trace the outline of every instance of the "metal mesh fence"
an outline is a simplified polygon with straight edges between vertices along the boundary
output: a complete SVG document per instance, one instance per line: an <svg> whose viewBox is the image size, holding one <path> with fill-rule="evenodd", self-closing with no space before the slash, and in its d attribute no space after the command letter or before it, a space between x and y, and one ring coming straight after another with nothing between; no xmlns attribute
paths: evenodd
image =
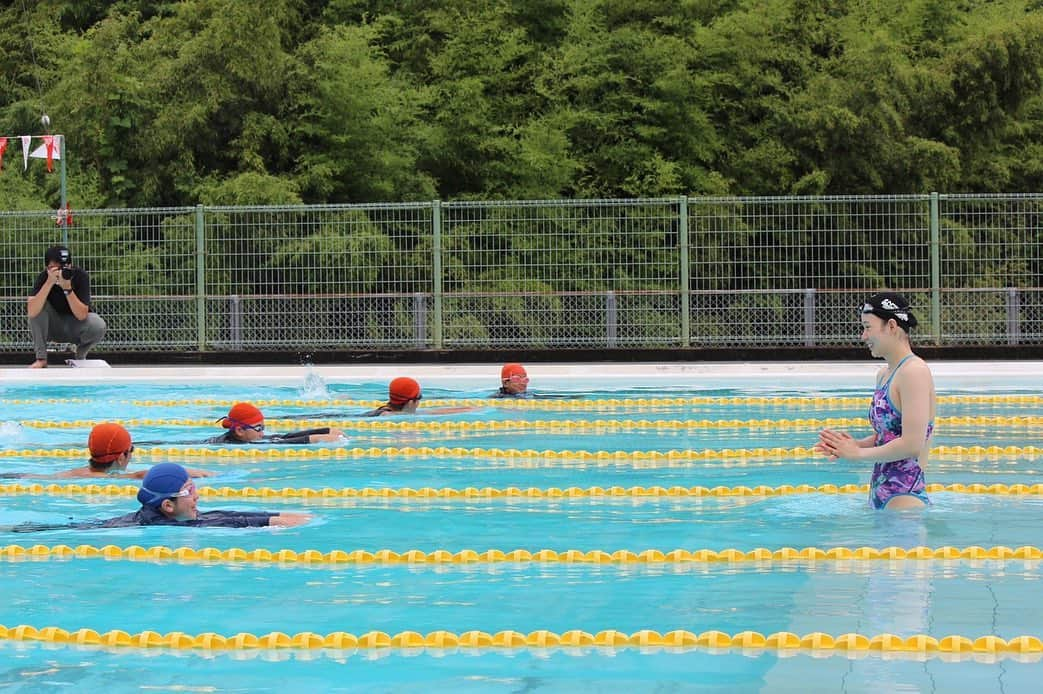
<svg viewBox="0 0 1043 694"><path fill-rule="evenodd" d="M207 212L202 223L205 239L206 344L213 349L268 349L416 348L430 343L429 299L433 285L431 204L270 208L222 208Z"/></svg>
<svg viewBox="0 0 1043 694"><path fill-rule="evenodd" d="M678 250L679 201L675 200L592 200L571 202L558 201L449 203L443 206L443 242L446 346L475 347L646 347L679 344L678 299L681 289Z"/></svg>
<svg viewBox="0 0 1043 694"><path fill-rule="evenodd" d="M692 343L707 346L810 346L855 344L859 331L856 309L866 294L884 287L901 288L916 306L927 306L916 301L919 288L929 287L929 196L871 197L702 198L689 200L692 306Z"/></svg>
<svg viewBox="0 0 1043 694"><path fill-rule="evenodd" d="M941 195L939 205L941 284L945 297L941 314L942 340L949 344L987 345L996 344L1040 344L1043 340L1043 312L1040 295L1043 242L1040 237L1043 230L1043 195Z"/></svg>
<svg viewBox="0 0 1043 694"><path fill-rule="evenodd" d="M109 323L103 351L178 351L495 349L846 346L858 345L857 307L867 294L888 287L907 293L922 320L917 339L947 345L1043 344L1043 289L1040 284L1043 195L913 195L909 196L791 197L421 203L370 205L89 210L77 212L73 227L61 229L47 212L0 212L0 352L31 349L24 305L47 248L66 235L76 263L90 272L94 307Z"/></svg>

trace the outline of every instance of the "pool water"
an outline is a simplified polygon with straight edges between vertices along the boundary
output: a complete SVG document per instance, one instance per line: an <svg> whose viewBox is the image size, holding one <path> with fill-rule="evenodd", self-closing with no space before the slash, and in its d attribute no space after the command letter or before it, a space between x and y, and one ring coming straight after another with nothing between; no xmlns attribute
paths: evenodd
<svg viewBox="0 0 1043 694"><path fill-rule="evenodd" d="M517 403L488 400L489 387L459 373L434 373L426 380L421 413L446 405L472 405L471 412L374 420L354 417L380 400L386 380L318 369L263 379L196 380L123 378L117 369L98 384L51 375L42 384L13 379L0 382L0 458L6 478L0 515L4 546L178 547L256 550L406 552L617 552L887 547L1038 547L1043 498L1038 494L972 493L967 484L1039 484L1037 393L1043 373L1020 368L1016 378L984 383L976 371L956 367L935 372L941 402L927 482L944 485L926 512L869 512L865 493L820 491L821 485L864 485L870 470L807 453L824 421L839 421L858 436L868 432L865 414L872 371L860 364L832 379L798 379L796 384L672 374L667 389L656 374L598 380L571 376L540 378L538 390L554 397ZM448 562L175 560L3 552L0 579L7 589L0 624L79 630L204 634L466 632L702 632L960 636L1040 636L1040 560L979 558L591 562L554 560ZM599 691L624 687L642 691L808 691L812 681L824 691L1027 691L1042 675L1039 653L982 652L971 654L752 648L601 646L496 648L222 649L78 645L0 638L5 661L0 686L25 690L350 691ZM29 527L113 517L134 510L133 480L55 480L45 476L82 464L89 426L98 421L124 421L135 438L134 470L167 460L214 472L201 486L200 508L293 510L315 514L310 524L288 529L68 528L16 533ZM222 432L215 421L239 400L263 402L268 432L331 422L345 430L346 442L307 447L259 445L228 452L204 441ZM403 496L402 491L486 489L473 496ZM770 495L740 491L763 486L777 489ZM635 488L674 490L657 497ZM301 490L325 490L328 496L302 496ZM546 492L572 489L571 497Z"/></svg>

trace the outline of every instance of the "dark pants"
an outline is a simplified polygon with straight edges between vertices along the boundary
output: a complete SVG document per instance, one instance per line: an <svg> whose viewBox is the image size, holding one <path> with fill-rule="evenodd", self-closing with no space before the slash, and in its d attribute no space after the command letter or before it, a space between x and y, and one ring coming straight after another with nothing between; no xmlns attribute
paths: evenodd
<svg viewBox="0 0 1043 694"><path fill-rule="evenodd" d="M74 315L57 313L49 302L45 302L43 310L35 317L29 319L30 329L32 334L36 360L47 360L47 345L48 341L72 343L76 345L75 359L85 359L88 351L104 338L106 330L106 323L97 313L89 312L85 320L78 320Z"/></svg>

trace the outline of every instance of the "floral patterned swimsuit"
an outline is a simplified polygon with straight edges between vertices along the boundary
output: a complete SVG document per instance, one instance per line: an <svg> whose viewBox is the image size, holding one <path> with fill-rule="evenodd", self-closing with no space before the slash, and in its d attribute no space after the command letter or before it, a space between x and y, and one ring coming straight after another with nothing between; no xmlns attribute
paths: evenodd
<svg viewBox="0 0 1043 694"><path fill-rule="evenodd" d="M875 464L871 480L869 500L874 509L883 509L893 497L905 495L915 497L927 504L931 504L925 490L924 475L916 457L901 460ZM876 434L876 446L883 445L901 436L902 430L901 413L894 405L889 396L890 384L898 370L912 355L908 355L901 360L884 383L875 389L869 413L869 419ZM929 439L933 431L933 421L928 424L927 439Z"/></svg>

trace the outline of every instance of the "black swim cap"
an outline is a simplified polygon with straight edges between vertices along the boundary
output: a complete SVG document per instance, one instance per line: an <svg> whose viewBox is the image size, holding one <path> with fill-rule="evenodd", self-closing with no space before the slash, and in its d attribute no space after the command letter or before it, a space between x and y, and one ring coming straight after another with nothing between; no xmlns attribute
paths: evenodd
<svg viewBox="0 0 1043 694"><path fill-rule="evenodd" d="M906 331L916 327L918 323L916 318L911 311L908 300L900 294L892 292L881 292L870 297L862 307L860 314L870 313L886 320L894 319L898 325Z"/></svg>

